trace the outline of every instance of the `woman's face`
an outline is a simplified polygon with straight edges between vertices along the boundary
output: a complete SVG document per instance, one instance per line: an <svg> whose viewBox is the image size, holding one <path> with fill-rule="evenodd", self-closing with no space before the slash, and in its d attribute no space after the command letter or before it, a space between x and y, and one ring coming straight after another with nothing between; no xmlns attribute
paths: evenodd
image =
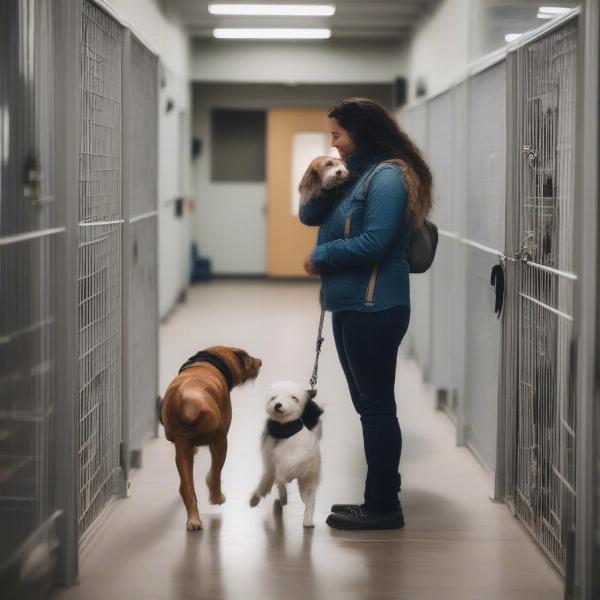
<svg viewBox="0 0 600 600"><path fill-rule="evenodd" d="M330 118L329 123L331 139L331 146L337 149L341 158L345 160L349 155L353 154L356 148L347 130L341 127L335 118Z"/></svg>

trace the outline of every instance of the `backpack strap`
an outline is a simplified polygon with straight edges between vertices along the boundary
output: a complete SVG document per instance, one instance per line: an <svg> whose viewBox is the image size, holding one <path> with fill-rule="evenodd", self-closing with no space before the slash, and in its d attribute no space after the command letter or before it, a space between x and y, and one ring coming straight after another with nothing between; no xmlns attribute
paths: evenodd
<svg viewBox="0 0 600 600"><path fill-rule="evenodd" d="M393 160L384 161L375 165L368 174L364 180L361 191L358 196L358 199L363 200L367 199L369 185L373 177L379 172L388 165L393 164L397 164L397 162Z"/></svg>
<svg viewBox="0 0 600 600"><path fill-rule="evenodd" d="M384 161L374 166L365 178L360 192L357 197L359 200L363 201L367 198L369 185L373 177L390 163L390 161ZM373 264L365 297L365 303L368 305L373 305L373 300L375 289L376 279L379 267L379 262L375 261Z"/></svg>

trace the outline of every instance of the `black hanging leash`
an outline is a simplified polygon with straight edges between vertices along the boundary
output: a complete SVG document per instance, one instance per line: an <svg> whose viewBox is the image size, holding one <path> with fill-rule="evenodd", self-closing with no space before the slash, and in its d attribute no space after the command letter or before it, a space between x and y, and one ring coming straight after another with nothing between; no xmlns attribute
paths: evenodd
<svg viewBox="0 0 600 600"><path fill-rule="evenodd" d="M319 356L321 351L321 347L324 340L322 336L322 332L324 321L325 310L323 307L321 310L320 319L316 343L316 355L312 375L310 379L310 389L316 392L315 388L317 383L318 373L318 366Z"/></svg>
<svg viewBox="0 0 600 600"><path fill-rule="evenodd" d="M501 315L503 306L505 286L504 269L500 263L492 268L491 277L491 285L495 287L495 312L498 316L499 320Z"/></svg>

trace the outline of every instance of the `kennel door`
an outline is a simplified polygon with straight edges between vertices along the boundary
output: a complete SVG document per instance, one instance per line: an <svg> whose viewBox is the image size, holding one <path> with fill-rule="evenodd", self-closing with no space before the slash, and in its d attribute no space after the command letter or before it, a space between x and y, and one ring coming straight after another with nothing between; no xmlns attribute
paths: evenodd
<svg viewBox="0 0 600 600"><path fill-rule="evenodd" d="M518 347L518 376L515 509L517 514L559 569L564 573L567 537L574 524L576 492L576 411L571 369L574 276L573 272L573 222L576 76L577 68L577 22L570 22L562 27L534 40L517 51L517 88L516 137L520 154L517 174L518 190L514 197L517 204L519 256L517 279L519 302Z"/></svg>

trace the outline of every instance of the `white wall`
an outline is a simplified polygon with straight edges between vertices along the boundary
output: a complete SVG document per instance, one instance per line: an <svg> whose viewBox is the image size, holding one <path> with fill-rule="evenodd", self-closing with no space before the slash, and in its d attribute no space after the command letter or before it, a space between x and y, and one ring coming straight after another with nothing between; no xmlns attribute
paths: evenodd
<svg viewBox="0 0 600 600"><path fill-rule="evenodd" d="M377 42L363 43L334 41L278 42L241 42L218 40L196 40L193 44L192 77L194 81L261 83L367 83L392 81L397 72L398 64L398 44Z"/></svg>
<svg viewBox="0 0 600 600"><path fill-rule="evenodd" d="M170 20L162 13L158 0L103 0L112 7L121 19L131 26L133 30L143 36L145 42L149 42L160 55L162 61L179 81L187 81L189 76L189 39L180 26Z"/></svg>
<svg viewBox="0 0 600 600"><path fill-rule="evenodd" d="M191 183L190 148L191 98L189 82L190 66L190 44L187 35L183 29L164 15L157 0L106 0L106 4L146 43L160 56L162 83L159 96L159 170L158 174L159 206L159 306L161 318L165 316L175 305L180 294L187 286L189 279L189 264L192 215L188 212L181 218L175 218L174 199L191 195L193 188ZM173 109L167 113L166 106L168 99L173 103Z"/></svg>
<svg viewBox="0 0 600 600"><path fill-rule="evenodd" d="M190 92L188 83L179 80L164 67L163 72L164 87L160 89L159 100L159 285L159 305L161 317L165 317L175 305L179 296L189 284L190 256L190 244L192 233L193 214L189 211L185 202L183 217L175 217L175 198L192 196L190 156L191 137ZM167 114L166 107L169 101L173 102L173 107Z"/></svg>
<svg viewBox="0 0 600 600"><path fill-rule="evenodd" d="M463 72L470 62L470 36L473 4L477 4L478 0L443 0L432 15L419 25L408 45L401 49L397 56L398 68L404 71L409 79L409 101L415 101L416 80L422 77L426 82L429 97L450 86Z"/></svg>

